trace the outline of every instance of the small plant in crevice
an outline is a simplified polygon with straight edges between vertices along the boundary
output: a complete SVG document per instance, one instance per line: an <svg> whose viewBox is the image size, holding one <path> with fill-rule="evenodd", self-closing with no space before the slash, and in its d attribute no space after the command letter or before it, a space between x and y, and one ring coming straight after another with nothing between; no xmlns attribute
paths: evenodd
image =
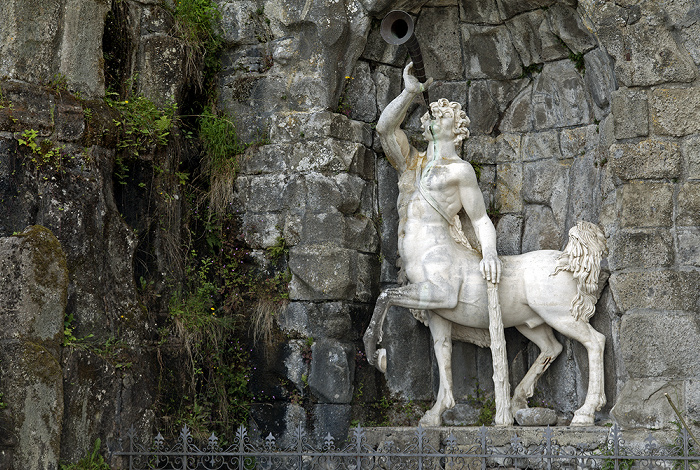
<svg viewBox="0 0 700 470"><path fill-rule="evenodd" d="M51 140L47 139L39 140L38 137L39 132L34 129L25 129L17 139L18 144L28 150L26 161L32 164L37 171L43 171L52 170L57 174L65 174L66 159L67 157L64 146L57 147Z"/></svg>
<svg viewBox="0 0 700 470"><path fill-rule="evenodd" d="M62 463L60 465L60 470L110 470L110 466L105 461L100 452L101 444L101 440L97 437L92 451L75 463L70 464Z"/></svg>
<svg viewBox="0 0 700 470"><path fill-rule="evenodd" d="M474 390L474 394L469 394L467 397L467 402L479 412L475 425L479 426L484 425L491 425L496 413L496 407L494 398L484 390L480 388L479 380L475 380Z"/></svg>
<svg viewBox="0 0 700 470"><path fill-rule="evenodd" d="M534 75L542 72L544 64L540 63L534 63L523 67L522 72L519 78L528 78L532 79Z"/></svg>
<svg viewBox="0 0 700 470"><path fill-rule="evenodd" d="M335 112L342 114L349 117L352 110L352 105L347 96L348 90L354 77L346 76L344 80L341 93L339 98L337 107Z"/></svg>

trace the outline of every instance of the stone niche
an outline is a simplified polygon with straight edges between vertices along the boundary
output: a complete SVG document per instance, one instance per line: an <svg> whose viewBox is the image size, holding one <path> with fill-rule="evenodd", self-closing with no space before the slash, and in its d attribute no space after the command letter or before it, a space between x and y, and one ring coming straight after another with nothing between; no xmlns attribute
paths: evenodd
<svg viewBox="0 0 700 470"><path fill-rule="evenodd" d="M238 179L246 218L257 221L250 237L264 249L280 234L291 244L292 304L279 323L283 330L314 338L312 360L326 363L303 365L301 345L290 344L286 373L304 387L301 377L307 377L311 395L328 406L318 413L350 405L352 411L333 415L368 421L362 410L386 395L398 403L433 400L437 385L428 330L400 307L389 312L384 338L390 357L386 378L366 372L366 363L349 359L356 351L377 290L400 282L396 256L396 173L384 158L377 137L344 131L344 138L333 134L339 128L369 131L386 104L401 91L401 71L408 59L405 49L382 42L378 22L389 9L401 7L413 14L428 73L436 79L430 95L463 102L472 121L472 137L463 144L462 156L475 167L486 204L497 228L499 253L513 254L540 249L562 249L568 229L580 218L602 224L608 237L610 278L590 323L607 337L605 358L607 406L596 416L600 423L613 418L625 427L668 427L671 416L659 390L669 390L692 423L700 420L698 396L698 295L699 185L697 102L699 49L697 12L690 3L617 2L535 0L383 2L369 1L346 2L346 14L336 25L354 33L341 50L323 25L316 32L301 26L302 19L280 4L270 15L272 36L294 29L295 34L273 41L275 63L267 76L256 75L255 87L244 97L223 94L224 106L245 111L258 102L271 112L273 143L260 149L261 159ZM541 380L532 403L553 407L564 425L586 395L587 365L584 347L560 336L564 351ZM456 344L453 365L457 406L444 417L449 424L471 424L478 416L477 388L491 393L491 354L470 344ZM517 332L507 331L511 382L517 383L539 352ZM241 28L235 44L226 52L240 64L254 55ZM412 143L419 143L419 118L425 109L416 103L405 123ZM316 102L329 106L351 118L316 113L308 101L320 96ZM324 83L307 58L330 59L337 65L324 69ZM245 77L240 69L228 71L223 86ZM318 380L318 370L334 378L331 385ZM294 80L283 83L278 76L291 72ZM308 13L305 20L318 23L318 14ZM641 416L638 404L652 403ZM279 196L263 194L271 186ZM319 12L332 3L319 1Z"/></svg>

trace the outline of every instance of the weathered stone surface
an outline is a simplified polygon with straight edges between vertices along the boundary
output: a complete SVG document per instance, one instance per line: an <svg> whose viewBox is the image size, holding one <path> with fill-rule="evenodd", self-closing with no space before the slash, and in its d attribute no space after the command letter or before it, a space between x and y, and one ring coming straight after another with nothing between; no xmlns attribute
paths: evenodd
<svg viewBox="0 0 700 470"><path fill-rule="evenodd" d="M568 203L565 227L573 227L579 220L598 221L602 197L600 179L602 171L594 153L589 153L580 158L575 159L568 172L568 179L570 183L568 193L561 193L567 195L564 205ZM552 206L558 221L562 210L562 201L557 201L555 195L552 200Z"/></svg>
<svg viewBox="0 0 700 470"><path fill-rule="evenodd" d="M611 58L603 48L597 48L584 55L584 62L585 72L584 81L587 89L590 93L595 105L594 112L597 120L603 120L609 113L609 106L612 100L611 95L617 86L615 79L613 66Z"/></svg>
<svg viewBox="0 0 700 470"><path fill-rule="evenodd" d="M652 139L642 141L637 144L615 144L610 147L611 160L610 167L614 175L624 180L639 179L672 179L680 176L682 162L679 146L674 142L670 142Z"/></svg>
<svg viewBox="0 0 700 470"><path fill-rule="evenodd" d="M497 247L499 255L513 255L521 253L521 239L523 219L522 216L511 214L506 214L500 218L496 227L497 233Z"/></svg>
<svg viewBox="0 0 700 470"><path fill-rule="evenodd" d="M676 221L677 225L696 225L694 226L700 225L700 182L687 182L681 186L678 196L678 215Z"/></svg>
<svg viewBox="0 0 700 470"><path fill-rule="evenodd" d="M700 65L700 11L696 3L692 0L682 0L673 2L672 8L665 9L669 19L672 28L681 32L679 38L685 48L693 59L696 65Z"/></svg>
<svg viewBox="0 0 700 470"><path fill-rule="evenodd" d="M647 136L649 131L649 124L648 101L646 92L627 88L620 88L612 93L612 112L614 117L615 133L615 138L620 139L631 138L641 136Z"/></svg>
<svg viewBox="0 0 700 470"><path fill-rule="evenodd" d="M290 300L351 299L354 295L356 286L357 253L353 250L336 247L319 245L305 245L290 248L289 266L293 276L290 285Z"/></svg>
<svg viewBox="0 0 700 470"><path fill-rule="evenodd" d="M319 403L314 406L314 419L315 442L324 442L329 434L338 443L343 442L348 435L351 419L351 405L347 404L329 404Z"/></svg>
<svg viewBox="0 0 700 470"><path fill-rule="evenodd" d="M408 55L407 48L389 44L381 37L379 23L376 26L371 29L368 36L366 45L362 53L361 58L375 62L399 67L403 66Z"/></svg>
<svg viewBox="0 0 700 470"><path fill-rule="evenodd" d="M460 6L460 19L465 22L470 23L498 25L501 21L496 2L491 0L487 1L477 0L462 0L459 2Z"/></svg>
<svg viewBox="0 0 700 470"><path fill-rule="evenodd" d="M622 310L629 310L635 308L679 310L694 311L697 307L697 303L700 298L700 293L697 288L700 278L700 273L695 272L661 271L631 271L612 274L609 281L617 304Z"/></svg>
<svg viewBox="0 0 700 470"><path fill-rule="evenodd" d="M700 136L692 136L685 140L682 145L682 155L688 166L688 179L700 179Z"/></svg>
<svg viewBox="0 0 700 470"><path fill-rule="evenodd" d="M5 422L5 414L0 416L5 434L15 437L7 461L8 469L36 468L49 470L58 468L64 407L63 396L63 374L59 363L68 285L68 272L65 255L54 235L44 227L34 226L17 236L0 239L0 278L2 282L0 293L0 379L0 392L9 412L9 421Z"/></svg>
<svg viewBox="0 0 700 470"><path fill-rule="evenodd" d="M523 165L523 182L522 197L524 202L552 206L554 199L561 199L566 200L566 196L568 184L568 166L555 159L544 159L533 162L525 162Z"/></svg>
<svg viewBox="0 0 700 470"><path fill-rule="evenodd" d="M658 266L669 266L674 262L673 249L673 240L668 230L646 231L634 231L620 230L609 236L608 243L610 253L608 257L610 268L616 270L628 268L654 268Z"/></svg>
<svg viewBox="0 0 700 470"><path fill-rule="evenodd" d="M287 113L277 113L271 118L270 138L274 143L287 142L294 142L314 140L324 140L328 137L351 142L360 143L367 147L371 146L372 134L368 126L361 122L352 120L341 114L324 111L316 113L291 112Z"/></svg>
<svg viewBox="0 0 700 470"><path fill-rule="evenodd" d="M514 46L524 66L546 62L564 58L568 56L568 51L550 29L543 10L538 9L533 11L519 15L507 21L506 24L511 34Z"/></svg>
<svg viewBox="0 0 700 470"><path fill-rule="evenodd" d="M522 244L522 252L526 252L538 250L558 250L562 248L562 229L558 226L551 208L547 206L537 205L528 205L525 207L524 226Z"/></svg>
<svg viewBox="0 0 700 470"><path fill-rule="evenodd" d="M522 158L524 162L538 160L542 159L561 158L561 154L559 140L559 136L557 131L547 131L545 132L529 133L523 136L522 143Z"/></svg>
<svg viewBox="0 0 700 470"><path fill-rule="evenodd" d="M491 78L496 79L512 79L517 78L522 74L522 69L508 31L505 26L481 26L465 24L462 28L462 40L464 44L464 62L467 79Z"/></svg>
<svg viewBox="0 0 700 470"><path fill-rule="evenodd" d="M680 88L676 89L658 88L653 90L650 96L649 104L651 111L651 117L654 131L660 135L683 136L700 132L700 122L697 118L700 113L700 91L696 88Z"/></svg>
<svg viewBox="0 0 700 470"><path fill-rule="evenodd" d="M592 121L592 115L581 75L576 70L572 61L566 60L546 64L537 79L533 92L533 117L535 129L544 129L577 125L588 124Z"/></svg>
<svg viewBox="0 0 700 470"><path fill-rule="evenodd" d="M503 114L500 126L500 130L504 132L526 132L531 130L533 126L533 115L532 111L533 105L533 92L534 86L531 84L526 87L515 97L510 105Z"/></svg>
<svg viewBox="0 0 700 470"><path fill-rule="evenodd" d="M381 113L384 109L401 91L401 84L402 70L396 67L392 67L381 65L376 68L373 77L376 84L377 102L378 111Z"/></svg>
<svg viewBox="0 0 700 470"><path fill-rule="evenodd" d="M520 13L521 13L549 6L556 2L554 0L497 0L499 10L503 19L508 19Z"/></svg>
<svg viewBox="0 0 700 470"><path fill-rule="evenodd" d="M520 212L523 206L521 197L521 193L523 184L523 175L522 164L518 163L503 163L497 165L497 174L496 208L502 213Z"/></svg>
<svg viewBox="0 0 700 470"><path fill-rule="evenodd" d="M561 157L565 159L573 159L581 157L594 150L600 141L599 126L594 124L594 125L564 129L561 130L559 139L561 152Z"/></svg>
<svg viewBox="0 0 700 470"><path fill-rule="evenodd" d="M684 402L683 381L643 378L645 379L631 379L626 382L611 413L615 418L619 425L628 428L637 428L642 427L658 429L667 426L677 418L667 401L664 394L668 393L672 397L679 398Z"/></svg>
<svg viewBox="0 0 700 470"><path fill-rule="evenodd" d="M138 83L140 92L153 101L162 106L170 102L179 100L185 84L185 63L187 59L184 43L174 37L162 35L153 35L143 40L138 58Z"/></svg>
<svg viewBox="0 0 700 470"><path fill-rule="evenodd" d="M475 80L470 83L468 90L469 115L471 120L471 124L470 129L472 134L480 134L478 133L490 134L494 129L495 125L499 122L501 114L516 96L527 84L527 80L506 81L484 80Z"/></svg>
<svg viewBox="0 0 700 470"><path fill-rule="evenodd" d="M596 46L596 41L584 24L581 17L575 9L560 3L556 3L548 8L546 12L553 35L561 39L566 45L570 49L575 53L579 53L588 51Z"/></svg>
<svg viewBox="0 0 700 470"><path fill-rule="evenodd" d="M424 57L431 57L431 60L425 60L426 76L432 77L436 80L457 80L464 79L465 72L462 60L460 32L459 25L459 11L457 7L442 7L438 8L426 8L421 11L420 18L415 27L415 34L421 46Z"/></svg>
<svg viewBox="0 0 700 470"><path fill-rule="evenodd" d="M354 120L367 122L371 122L375 120L377 116L376 91L374 82L371 77L370 67L368 63L363 61L358 61L350 76L347 80L348 84L345 91L346 106L349 106L349 117Z"/></svg>
<svg viewBox="0 0 700 470"><path fill-rule="evenodd" d="M686 381L686 394L687 412L691 420L694 420L696 424L700 419L700 379L691 379Z"/></svg>
<svg viewBox="0 0 700 470"><path fill-rule="evenodd" d="M321 339L314 342L311 349L312 355L311 367L308 380L310 390L319 401L317 403L350 403L352 396L352 387L355 363L353 349L335 340Z"/></svg>
<svg viewBox="0 0 700 470"><path fill-rule="evenodd" d="M700 229L694 227L692 228L681 228L677 229L677 260L680 265L700 266Z"/></svg>
<svg viewBox="0 0 700 470"><path fill-rule="evenodd" d="M311 302L290 302L288 306L278 319L279 326L286 331L293 331L305 336L315 338L331 338L350 341L359 339L359 332L353 329L353 323L362 321L371 315L371 306L346 302L325 302L321 303Z"/></svg>
<svg viewBox="0 0 700 470"><path fill-rule="evenodd" d="M634 312L623 315L620 333L621 349L627 372L632 378L651 377L668 377L681 378L697 376L700 372L700 357L697 353L697 346L700 342L700 329L693 314L658 312ZM646 337L645 341L639 340Z"/></svg>
<svg viewBox="0 0 700 470"><path fill-rule="evenodd" d="M516 412L514 417L517 423L522 426L546 426L555 425L557 422L557 413L552 409L539 407L529 408L521 409Z"/></svg>
<svg viewBox="0 0 700 470"><path fill-rule="evenodd" d="M429 329L415 319L408 309L397 307L391 307L386 318L382 345L387 349L387 371L386 375L387 385L392 394L396 394L406 399L421 400L430 400L432 396L432 380L426 380L426 376L432 368L432 344Z"/></svg>
<svg viewBox="0 0 700 470"><path fill-rule="evenodd" d="M673 185L667 183L638 181L632 181L623 187L621 221L622 227L647 227L656 226L667 227L671 225L673 212Z"/></svg>
<svg viewBox="0 0 700 470"><path fill-rule="evenodd" d="M103 36L105 28L105 17L111 6L110 2L83 2L79 0L66 0L64 8L64 14L62 22L62 38L59 57L59 73L63 74L72 90L76 90L88 96L103 96L105 89L103 68L104 60L102 50Z"/></svg>
<svg viewBox="0 0 700 470"><path fill-rule="evenodd" d="M599 36L609 53L614 57L616 77L624 86L645 86L656 85L666 82L691 82L697 75L695 66L687 53L679 48L666 24L665 15L655 3L645 3L643 13L638 21L632 24L615 24L614 20L598 30Z"/></svg>

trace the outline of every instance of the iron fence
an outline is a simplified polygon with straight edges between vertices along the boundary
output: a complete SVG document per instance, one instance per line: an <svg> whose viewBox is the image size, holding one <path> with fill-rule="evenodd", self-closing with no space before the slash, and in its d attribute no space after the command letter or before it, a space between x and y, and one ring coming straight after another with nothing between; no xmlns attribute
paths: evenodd
<svg viewBox="0 0 700 470"><path fill-rule="evenodd" d="M619 428L615 426L609 430L605 444L593 449L559 444L551 428L545 428L539 441L526 443L514 432L507 445L494 445L490 435L499 428L482 427L478 430L476 442L459 443L452 432L440 444L428 437L426 430L419 426L406 446L388 439L373 445L368 445L366 430L358 426L353 429L347 442L337 445L329 433L318 448L311 444L302 424L294 430L290 446L278 447L277 439L271 434L265 438L251 440L246 427L239 427L231 445L221 446L217 437L213 433L206 443L196 445L189 429L184 426L177 441L168 446L160 433L148 444L139 443L133 426L126 435L125 449L114 452L115 456L122 458L124 467L130 470L150 469L211 470L227 469L252 470L308 470L317 469L330 470L393 469L424 470L548 469L577 470L589 469L612 470L661 469L674 470L700 470L700 458L693 448L687 431L682 428L674 445L661 445L650 433L639 452L630 452Z"/></svg>

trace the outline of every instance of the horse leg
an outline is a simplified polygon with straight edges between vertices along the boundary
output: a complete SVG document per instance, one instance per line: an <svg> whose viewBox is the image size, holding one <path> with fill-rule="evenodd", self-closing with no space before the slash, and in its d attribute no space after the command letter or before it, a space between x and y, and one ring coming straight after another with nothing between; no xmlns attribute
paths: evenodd
<svg viewBox="0 0 700 470"><path fill-rule="evenodd" d="M593 425L595 411L600 410L606 402L604 390L603 357L605 342L605 336L596 331L587 321L574 319L569 313L568 308L552 310L546 309L536 309L537 313L552 327L561 333L580 342L587 350L589 362L589 379L587 395L583 406L575 412L571 425Z"/></svg>
<svg viewBox="0 0 700 470"><path fill-rule="evenodd" d="M382 339L382 329L389 307L394 305L409 308L425 310L441 308L455 308L458 302L457 291L448 285L441 286L428 281L399 287L388 288L380 294L377 300L371 321L363 337L364 344L368 362L372 365L376 365L376 346Z"/></svg>
<svg viewBox="0 0 700 470"><path fill-rule="evenodd" d="M537 381L563 349L562 345L557 341L550 326L543 324L533 328L528 327L524 324L516 327L523 335L539 347L540 353L536 360L516 388L511 403L511 409L513 416L518 409L528 408L527 399L533 396Z"/></svg>
<svg viewBox="0 0 700 470"><path fill-rule="evenodd" d="M453 396L453 388L451 364L452 354L452 336L451 334L452 326L451 322L435 314L430 316L429 325L433 341L434 349L438 365L440 383L436 402L432 408L426 412L420 420L421 426L439 426L441 423L441 416L444 411L453 407L455 403Z"/></svg>

